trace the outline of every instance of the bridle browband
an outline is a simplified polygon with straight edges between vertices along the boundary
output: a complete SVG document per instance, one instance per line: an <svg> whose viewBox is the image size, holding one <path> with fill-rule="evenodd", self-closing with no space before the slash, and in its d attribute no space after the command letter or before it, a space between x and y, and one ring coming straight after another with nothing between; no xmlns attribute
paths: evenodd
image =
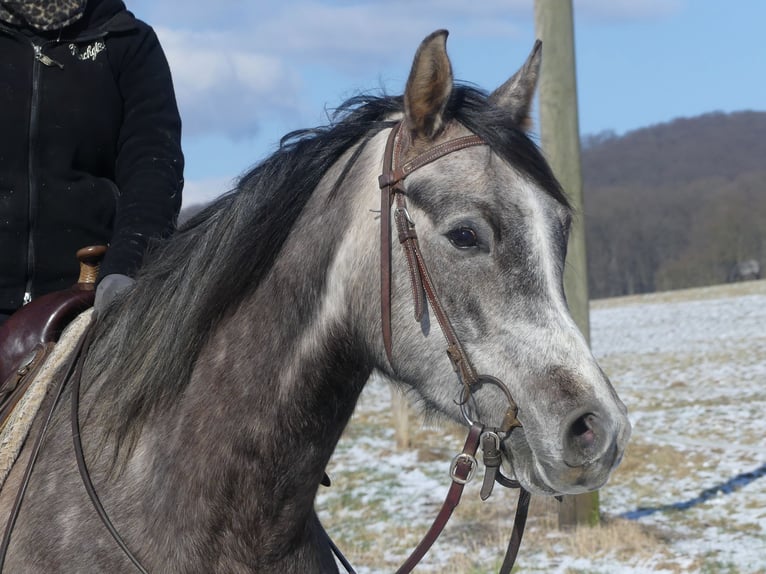
<svg viewBox="0 0 766 574"><path fill-rule="evenodd" d="M401 121L391 129L385 148L382 173L378 179L381 191L380 258L382 333L387 360L393 365L391 310L392 243L391 209L399 241L404 249L409 271L415 320L420 323L429 303L447 342L447 354L463 387L460 402L461 411L470 428L463 450L454 460L450 472L452 484L440 511L430 529L403 565L397 570L397 574L407 574L416 566L441 533L461 497L464 485L472 478L477 466L475 458L477 450L481 446L486 469L480 495L483 501L490 496L495 482L507 487L520 489L512 534L500 574L510 573L518 552L526 520L530 496L516 481L507 478L500 473L501 457L500 444L502 436L507 436L514 428L522 426L517 417L518 408L507 386L494 377L477 374L442 305L420 249L414 221L408 212L404 180L416 170L454 152L470 147L488 144L480 136L473 134L452 139L432 147L401 164L404 135ZM487 427L471 419L468 412L468 403L474 391L485 383L499 388L506 395L508 406L500 427Z"/></svg>
<svg viewBox="0 0 766 574"><path fill-rule="evenodd" d="M510 574L519 549L527 517L530 495L519 483L504 476L500 471L501 459L500 440L515 428L522 426L516 416L518 408L507 387L495 377L477 374L465 352L440 301L420 249L414 223L407 209L406 194L403 184L406 177L421 167L458 150L487 144L479 135L459 137L437 145L399 165L402 148L402 125L400 121L392 129L386 144L382 174L379 178L381 193L381 314L384 345L388 361L392 361L391 298L391 209L395 204L394 217L399 240L405 251L409 269L416 320L420 322L429 303L447 342L447 354L463 386L460 403L461 411L469 426L469 431L463 450L454 459L450 469L451 485L444 503L427 533L396 574L407 574L413 570L440 535L460 500L465 485L472 479L478 465L475 456L481 446L486 471L480 494L483 501L490 496L495 482L507 487L520 489L510 541L499 574ZM73 379L71 419L75 451L79 471L89 497L106 528L138 572L147 572L125 543L111 522L100 501L89 474L83 453L79 425L79 387L85 358L92 339L91 325L82 336L57 386L42 429L36 441L0 545L0 570L1 574L10 542L10 538L36 460L55 408L69 379ZM484 384L495 386L505 394L509 405L500 427L487 427L471 419L467 405L473 391ZM350 574L355 573L351 565L328 537L331 549Z"/></svg>

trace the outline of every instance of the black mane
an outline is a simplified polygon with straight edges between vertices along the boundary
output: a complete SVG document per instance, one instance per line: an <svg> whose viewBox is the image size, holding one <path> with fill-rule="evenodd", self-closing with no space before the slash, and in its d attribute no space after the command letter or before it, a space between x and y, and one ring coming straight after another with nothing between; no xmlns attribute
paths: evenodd
<svg viewBox="0 0 766 574"><path fill-rule="evenodd" d="M403 110L403 98L360 96L345 102L336 112L327 126L294 132L284 137L279 150L242 176L234 189L220 197L180 228L170 239L153 247L135 287L119 309L98 323L101 362L90 367L114 382L102 387L103 400L110 400L115 408L103 410L111 418L102 422L119 438L139 427L151 409L171 403L185 387L200 349L223 316L258 286L275 261L287 237L321 178L347 151L361 141L350 163L362 152L367 141L382 130L393 125L391 117ZM566 206L568 202L539 150L508 114L491 106L485 93L471 87L456 85L447 111L449 116L484 138L494 151Z"/></svg>

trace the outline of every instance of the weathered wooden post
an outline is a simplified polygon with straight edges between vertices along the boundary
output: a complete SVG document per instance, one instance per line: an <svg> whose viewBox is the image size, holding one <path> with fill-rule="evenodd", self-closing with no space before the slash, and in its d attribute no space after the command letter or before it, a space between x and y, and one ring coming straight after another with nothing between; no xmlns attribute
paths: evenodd
<svg viewBox="0 0 766 574"><path fill-rule="evenodd" d="M567 262L564 280L567 297L573 318L585 336L589 341L589 305L580 154L580 147L575 64L573 12L571 0L535 0L536 36L543 41L543 53L539 84L540 130L542 149L554 172L566 191L576 211L568 248ZM599 520L598 492L566 497L559 507L559 526L587 525L597 524Z"/></svg>
<svg viewBox="0 0 766 574"><path fill-rule="evenodd" d="M392 416L395 434L395 441L398 449L404 449L411 446L411 441L409 429L410 417L410 407L404 394L398 389L392 386L391 388Z"/></svg>

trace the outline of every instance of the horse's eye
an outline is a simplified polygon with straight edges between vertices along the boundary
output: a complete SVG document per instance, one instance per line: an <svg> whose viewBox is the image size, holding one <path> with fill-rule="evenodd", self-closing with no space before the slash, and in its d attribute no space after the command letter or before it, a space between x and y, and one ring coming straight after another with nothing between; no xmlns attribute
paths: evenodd
<svg viewBox="0 0 766 574"><path fill-rule="evenodd" d="M464 249L477 246L478 242L477 235L475 231L469 227L460 227L447 232L447 237L454 247Z"/></svg>

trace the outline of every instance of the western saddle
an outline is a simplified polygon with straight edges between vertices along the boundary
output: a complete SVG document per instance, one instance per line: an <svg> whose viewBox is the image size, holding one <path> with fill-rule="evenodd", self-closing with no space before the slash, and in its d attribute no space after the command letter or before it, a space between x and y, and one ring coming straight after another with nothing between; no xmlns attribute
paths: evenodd
<svg viewBox="0 0 766 574"><path fill-rule="evenodd" d="M91 246L78 250L77 255L80 265L80 275L76 284L68 289L47 294L33 300L13 314L0 328L0 403L0 430L4 425L7 417L33 380L35 373L43 363L65 328L73 319L93 305L99 264L106 251L106 246Z"/></svg>

